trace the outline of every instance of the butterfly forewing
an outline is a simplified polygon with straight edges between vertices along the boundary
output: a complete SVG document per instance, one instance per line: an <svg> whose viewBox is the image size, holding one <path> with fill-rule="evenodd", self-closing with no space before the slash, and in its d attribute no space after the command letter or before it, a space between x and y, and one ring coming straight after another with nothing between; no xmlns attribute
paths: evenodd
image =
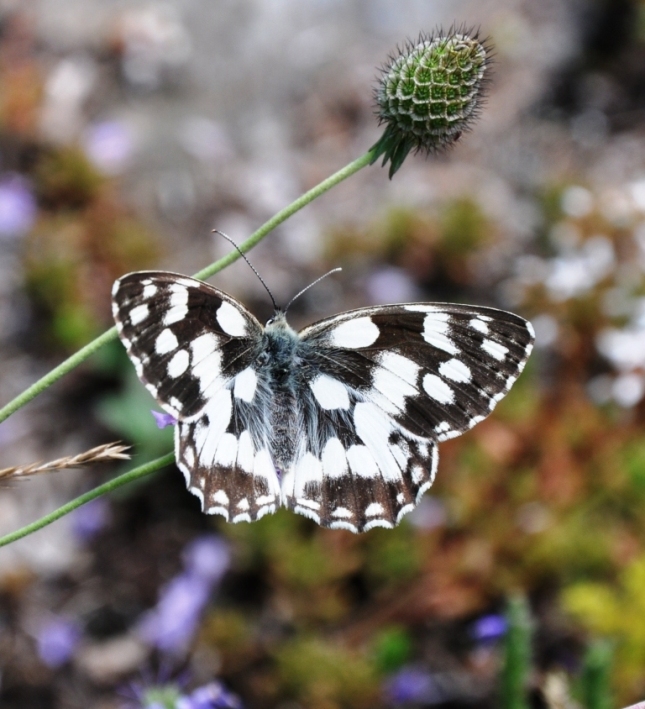
<svg viewBox="0 0 645 709"><path fill-rule="evenodd" d="M256 319L234 299L207 284L182 275L164 272L139 272L125 276L116 282L113 293L114 315L120 335L142 381L163 408L179 419L175 433L176 459L191 491L200 498L204 511L221 514L231 521L252 520L274 510L280 499L279 486L269 452L265 423L272 400L254 366L261 340L263 329Z"/></svg>
<svg viewBox="0 0 645 709"><path fill-rule="evenodd" d="M379 406L412 434L441 441L463 433L487 416L508 391L523 369L533 344L534 334L530 323L511 313L490 308L452 304L405 304L355 310L317 323L302 331L301 337L326 354L322 369L332 377L351 383L365 396Z"/></svg>

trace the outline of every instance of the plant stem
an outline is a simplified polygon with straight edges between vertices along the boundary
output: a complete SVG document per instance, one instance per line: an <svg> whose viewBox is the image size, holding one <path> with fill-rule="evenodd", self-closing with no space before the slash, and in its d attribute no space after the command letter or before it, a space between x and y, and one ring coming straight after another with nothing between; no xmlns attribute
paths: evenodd
<svg viewBox="0 0 645 709"><path fill-rule="evenodd" d="M504 655L501 679L501 704L504 709L528 709L527 692L527 685L531 667L531 649L532 621L528 604L524 596L518 595L509 598L506 614L508 626L504 643Z"/></svg>
<svg viewBox="0 0 645 709"><path fill-rule="evenodd" d="M370 150L305 193L266 222L238 247L245 253L258 243L275 228L291 216L337 184L371 163L374 151ZM117 338L117 329L113 327L82 348L48 373L3 407L0 411L0 424L11 415L88 358L104 345ZM205 280L240 258L240 254L236 250L196 273L193 277Z"/></svg>
<svg viewBox="0 0 645 709"><path fill-rule="evenodd" d="M119 487L150 474L174 462L174 453L170 453L164 456L137 467L83 494L36 521L0 538L0 547L7 545L43 528L86 503L102 495L113 491Z"/></svg>

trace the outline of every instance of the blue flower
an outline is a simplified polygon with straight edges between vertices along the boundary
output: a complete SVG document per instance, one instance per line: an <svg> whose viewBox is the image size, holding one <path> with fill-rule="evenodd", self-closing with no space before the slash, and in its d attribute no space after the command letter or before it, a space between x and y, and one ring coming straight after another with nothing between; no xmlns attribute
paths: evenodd
<svg viewBox="0 0 645 709"><path fill-rule="evenodd" d="M169 426L173 426L177 423L177 419L170 414L162 412L158 412L154 410L150 410L155 420L156 424L159 429L163 429Z"/></svg>
<svg viewBox="0 0 645 709"><path fill-rule="evenodd" d="M157 605L143 616L138 625L138 632L141 638L162 652L175 655L185 653L196 631L202 614L214 589L220 582L230 563L230 555L226 543L214 535L200 537L189 544L184 552L185 568L183 572L171 580L161 591Z"/></svg>
<svg viewBox="0 0 645 709"><path fill-rule="evenodd" d="M426 670L411 666L402 669L387 680L385 687L386 695L392 704L436 704L442 701L442 696L431 674Z"/></svg>
<svg viewBox="0 0 645 709"><path fill-rule="evenodd" d="M471 629L471 635L477 641L483 644L489 644L499 639L504 636L507 630L507 622L504 616L493 614L482 616L482 617L475 621Z"/></svg>
<svg viewBox="0 0 645 709"><path fill-rule="evenodd" d="M226 690L221 683L216 680L206 685L195 690L187 697L183 697L177 702L176 709L242 709L242 704L239 698Z"/></svg>
<svg viewBox="0 0 645 709"><path fill-rule="evenodd" d="M214 584L219 582L230 566L230 552L228 544L222 539L213 535L203 535L190 542L185 549L183 555L185 567L188 572L207 580Z"/></svg>
<svg viewBox="0 0 645 709"><path fill-rule="evenodd" d="M59 668L70 660L81 638L81 631L76 622L62 617L54 617L41 626L37 634L37 648L38 656L44 664L53 669Z"/></svg>
<svg viewBox="0 0 645 709"><path fill-rule="evenodd" d="M71 516L71 525L74 536L81 542L90 542L109 522L111 518L111 510L109 501L105 497L101 497L93 500L82 506L73 512Z"/></svg>
<svg viewBox="0 0 645 709"><path fill-rule="evenodd" d="M31 229L36 217L37 207L30 183L24 178L18 175L5 175L0 178L0 238L9 238L23 235Z"/></svg>

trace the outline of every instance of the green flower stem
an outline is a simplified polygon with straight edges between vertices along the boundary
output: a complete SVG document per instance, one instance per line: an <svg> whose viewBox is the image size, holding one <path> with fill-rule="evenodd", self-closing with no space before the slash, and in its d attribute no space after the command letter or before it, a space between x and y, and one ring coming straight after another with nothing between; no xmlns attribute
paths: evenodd
<svg viewBox="0 0 645 709"><path fill-rule="evenodd" d="M0 548L41 529L90 501L102 495L113 491L119 487L157 471L173 463L175 459L174 453L169 453L164 456L137 467L83 494L36 521L0 538Z"/></svg>
<svg viewBox="0 0 645 709"><path fill-rule="evenodd" d="M265 223L238 247L245 253L262 240L265 236L291 216L337 184L371 163L373 159L373 149L366 153L320 183L283 209ZM117 338L117 329L113 327L85 346L52 370L3 407L0 411L0 424L11 415L88 358L104 345ZM204 280L208 278L239 259L240 255L236 250L198 272L193 277Z"/></svg>

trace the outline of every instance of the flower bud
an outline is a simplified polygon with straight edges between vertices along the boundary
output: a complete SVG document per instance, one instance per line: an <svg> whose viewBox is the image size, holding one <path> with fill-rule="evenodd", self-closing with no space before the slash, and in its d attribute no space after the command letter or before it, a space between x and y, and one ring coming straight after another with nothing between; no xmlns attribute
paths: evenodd
<svg viewBox="0 0 645 709"><path fill-rule="evenodd" d="M489 60L490 49L475 34L471 36L463 31L451 31L445 36L421 36L416 44L409 43L383 70L383 74L376 92L379 120L387 126L381 138L373 147L374 153L372 164L383 154L383 165L390 161L390 179L400 167L411 150L422 150L428 153L440 151L453 144L477 117L485 82L484 76Z"/></svg>

